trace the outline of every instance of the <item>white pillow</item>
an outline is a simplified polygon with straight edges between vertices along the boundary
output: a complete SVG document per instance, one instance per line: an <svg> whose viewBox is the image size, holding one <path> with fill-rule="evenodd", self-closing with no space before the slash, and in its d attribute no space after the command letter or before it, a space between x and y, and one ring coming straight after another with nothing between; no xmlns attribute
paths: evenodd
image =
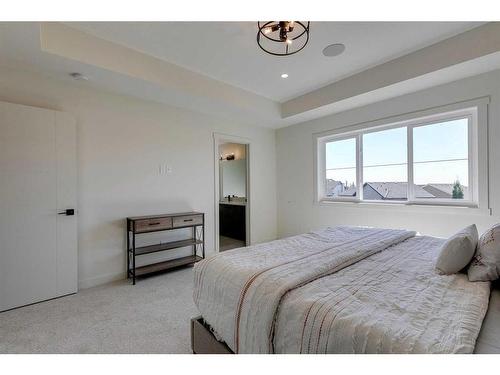
<svg viewBox="0 0 500 375"><path fill-rule="evenodd" d="M478 234L476 226L473 224L463 229L448 239L443 245L436 263L436 268L439 274L453 274L457 273L466 267L474 256L478 240Z"/></svg>
<svg viewBox="0 0 500 375"><path fill-rule="evenodd" d="M468 270L468 277L470 281L493 281L499 278L500 272L500 224L496 224L485 232L480 238L477 251Z"/></svg>

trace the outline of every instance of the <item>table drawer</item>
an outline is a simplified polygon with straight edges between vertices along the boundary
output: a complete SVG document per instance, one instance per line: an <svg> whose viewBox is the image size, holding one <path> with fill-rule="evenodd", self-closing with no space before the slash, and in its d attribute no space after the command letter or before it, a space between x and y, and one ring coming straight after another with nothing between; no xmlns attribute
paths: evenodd
<svg viewBox="0 0 500 375"><path fill-rule="evenodd" d="M182 216L174 217L173 220L173 227L179 227L195 225L200 225L203 223L203 219L202 215L185 215L187 216Z"/></svg>
<svg viewBox="0 0 500 375"><path fill-rule="evenodd" d="M168 218L159 218L151 219L137 220L135 223L135 229L136 233L153 231L160 230L168 229L172 228L172 218L166 217Z"/></svg>

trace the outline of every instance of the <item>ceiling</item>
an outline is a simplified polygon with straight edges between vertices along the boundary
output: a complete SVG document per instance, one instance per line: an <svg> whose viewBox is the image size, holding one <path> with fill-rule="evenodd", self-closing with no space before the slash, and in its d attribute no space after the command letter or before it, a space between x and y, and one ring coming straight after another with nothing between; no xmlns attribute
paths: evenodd
<svg viewBox="0 0 500 375"><path fill-rule="evenodd" d="M253 125L277 128L313 119L500 68L500 23L448 22L311 22L311 40L304 50L293 56L277 57L266 54L256 45L256 22L165 22L41 23L0 23L0 66L33 71L78 86L96 88L180 107ZM344 43L347 49L339 57L323 57L322 48L333 43ZM71 72L80 72L90 77L90 81L74 81L67 74ZM288 73L290 78L282 79L281 73ZM423 69L434 61L439 63Z"/></svg>
<svg viewBox="0 0 500 375"><path fill-rule="evenodd" d="M281 57L271 56L260 50L256 42L257 22L94 22L92 23L71 23L67 25L159 58L276 101L282 102L348 76L460 33L480 25L480 23L467 22L311 22L311 38L306 48L296 55ZM335 57L325 57L322 53L323 48L332 43L343 43L347 48L342 55ZM288 73L289 79L283 79L279 76L283 73Z"/></svg>

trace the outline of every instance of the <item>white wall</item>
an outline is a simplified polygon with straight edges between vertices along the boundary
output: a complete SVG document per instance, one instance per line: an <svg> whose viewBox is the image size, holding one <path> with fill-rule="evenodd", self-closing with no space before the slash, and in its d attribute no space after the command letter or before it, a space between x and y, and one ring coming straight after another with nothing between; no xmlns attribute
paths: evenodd
<svg viewBox="0 0 500 375"><path fill-rule="evenodd" d="M215 164L212 133L217 132L249 138L252 142L251 164L256 167L251 182L252 206L252 242L270 241L276 237L276 201L275 130L235 124L229 121L159 104L87 88L82 85L56 80L32 73L0 68L0 100L69 112L77 118L78 155L79 285L83 288L124 277L126 264L124 219L128 216L194 210L206 213L207 252L212 252L214 247L214 169ZM171 175L159 175L159 163L168 164L172 169Z"/></svg>
<svg viewBox="0 0 500 375"><path fill-rule="evenodd" d="M278 231L279 237L295 234L326 226L339 224L414 229L426 234L438 236L448 236L467 224L476 223L481 232L491 225L500 221L500 71L496 71L355 109L278 130L276 135L277 151ZM315 204L313 187L314 167L313 134L319 132L403 114L472 99L490 95L491 102L488 108L489 126L489 200L493 215L471 213L468 209L394 206L371 206L348 203L338 203L327 205Z"/></svg>

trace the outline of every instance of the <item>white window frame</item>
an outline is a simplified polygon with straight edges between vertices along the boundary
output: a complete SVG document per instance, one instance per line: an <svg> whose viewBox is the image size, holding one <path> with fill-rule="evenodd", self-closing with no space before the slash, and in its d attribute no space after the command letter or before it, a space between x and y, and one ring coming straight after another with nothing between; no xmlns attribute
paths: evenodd
<svg viewBox="0 0 500 375"><path fill-rule="evenodd" d="M318 189L321 189L321 192L317 192L325 198L323 200L333 201L352 202L359 202L359 195L362 194L362 188L360 192L358 184L361 178L360 171L361 160L362 156L358 151L360 148L360 137L356 134L352 134L348 133L342 135L336 136L333 139L329 137L322 142L322 146L318 148L320 155L318 161L324 177L326 176L326 143L332 140L339 141L350 139L355 139L355 143L356 163L355 167L356 169L356 197L343 196L335 198L327 198L325 195L326 182L325 178L321 179L320 174L319 177L322 181L318 181Z"/></svg>
<svg viewBox="0 0 500 375"><path fill-rule="evenodd" d="M490 98L480 98L473 100L431 109L355 125L313 135L315 152L315 202L320 204L341 203L388 205L411 206L452 206L463 208L489 209L488 203L487 106ZM415 198L413 179L413 130L418 127L464 118L468 118L468 179L469 199L463 200ZM362 185L364 183L362 163L363 157L363 134L396 128L407 127L407 162L408 200L395 201L373 200L364 200ZM356 184L357 192L356 197L326 197L325 193L326 183L326 143L349 138L356 138L356 159L357 175Z"/></svg>

